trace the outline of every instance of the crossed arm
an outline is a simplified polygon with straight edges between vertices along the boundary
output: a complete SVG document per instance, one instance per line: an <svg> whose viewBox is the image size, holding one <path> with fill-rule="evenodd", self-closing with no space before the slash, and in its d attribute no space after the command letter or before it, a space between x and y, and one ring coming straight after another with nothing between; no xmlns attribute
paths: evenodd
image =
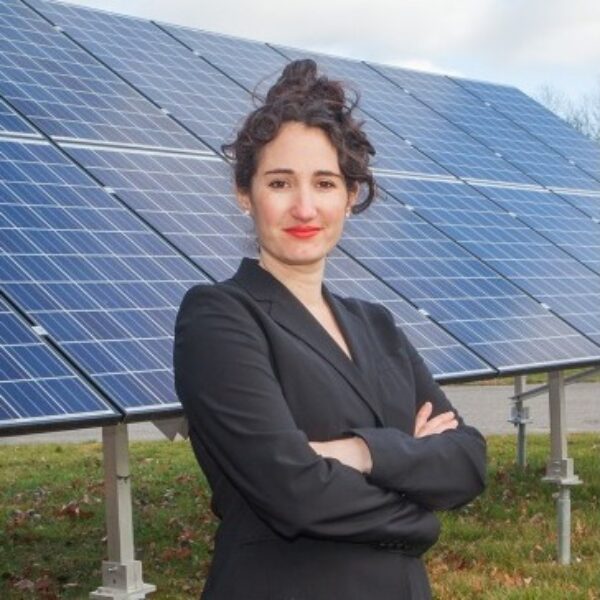
<svg viewBox="0 0 600 600"><path fill-rule="evenodd" d="M357 436L324 442L309 442L309 444L317 454L323 457L335 459L348 466L355 469L364 474L370 474L373 466L373 460L368 446L364 439ZM417 413L415 422L414 437L419 438L431 435L439 434L458 427L458 421L453 411L447 411L432 417L433 407L432 403L427 400L421 407Z"/></svg>

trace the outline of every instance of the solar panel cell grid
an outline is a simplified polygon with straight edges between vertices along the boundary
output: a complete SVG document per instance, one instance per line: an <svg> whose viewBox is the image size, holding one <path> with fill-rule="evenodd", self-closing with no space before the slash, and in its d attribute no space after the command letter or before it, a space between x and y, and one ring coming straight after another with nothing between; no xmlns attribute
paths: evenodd
<svg viewBox="0 0 600 600"><path fill-rule="evenodd" d="M226 36L224 35L165 24L158 24L188 47L200 55L241 84L249 91L264 94L276 79L283 66L287 63L287 59L264 43Z"/></svg>
<svg viewBox="0 0 600 600"><path fill-rule="evenodd" d="M372 65L376 70L404 88L409 90L419 99L492 150L499 153L519 169L541 184L553 187L567 187L596 190L600 189L599 183L571 164L562 156L491 106L489 106L447 77L391 67Z"/></svg>
<svg viewBox="0 0 600 600"><path fill-rule="evenodd" d="M600 181L600 149L597 144L575 130L557 116L516 88L490 83L453 78L458 83L473 94L482 100L488 102L496 109L523 127L556 151L578 165L597 181Z"/></svg>
<svg viewBox="0 0 600 600"><path fill-rule="evenodd" d="M426 220L438 227L447 235L540 302L544 303L563 319L591 338L600 341L600 277L521 221L465 185L394 178L383 178L380 183L388 191L408 200Z"/></svg>
<svg viewBox="0 0 600 600"><path fill-rule="evenodd" d="M53 4L37 0L32 3L50 19L64 28L66 32L130 82L162 108L166 109L195 133L217 152L223 143L231 138L236 125L252 107L249 95L242 88L149 21L119 16L67 5ZM255 69L254 76L256 80L260 77L260 71Z"/></svg>
<svg viewBox="0 0 600 600"><path fill-rule="evenodd" d="M486 187L478 187L482 192L505 209L517 215L524 222L585 265L600 274L600 224L594 221L592 217L584 212L586 203L580 209L575 202L569 202L570 197L539 190ZM600 207L600 196L595 200Z"/></svg>
<svg viewBox="0 0 600 600"><path fill-rule="evenodd" d="M203 151L207 148L100 63L56 30L42 18L20 1L6 0L0 4L0 93L29 118L45 133L53 137L89 140L124 144L199 150Z"/></svg>
<svg viewBox="0 0 600 600"><path fill-rule="evenodd" d="M0 298L0 431L12 430L35 429L44 424L54 424L70 420L110 422L118 417L117 413L105 402L41 339L32 331L31 327L12 311L4 301Z"/></svg>
<svg viewBox="0 0 600 600"><path fill-rule="evenodd" d="M28 134L38 136L37 132L21 117L10 108L5 102L0 99L0 133L7 133Z"/></svg>
<svg viewBox="0 0 600 600"><path fill-rule="evenodd" d="M584 213L588 215L593 219L595 223L600 223L600 195L592 195L577 193L560 192L560 197L564 199L581 210Z"/></svg>
<svg viewBox="0 0 600 600"><path fill-rule="evenodd" d="M1 240L12 240L11 252L3 245L0 257L0 281L9 296L47 330L53 339L105 390L130 389L124 396L113 396L114 400L129 411L178 407L171 381L171 341L175 314L182 296L191 284L207 279L132 213L100 188L57 150L45 144L8 142L0 142L0 164L11 163L23 174L30 177L30 194L26 199L11 192L14 181L5 178L0 183L1 211L5 218ZM46 182L34 184L36 169L41 163L46 168ZM167 396L162 396L157 386L149 384L149 373L164 382L160 389L171 389ZM62 204L66 189L70 191L67 205ZM61 173L68 173L69 186L64 183Z"/></svg>
<svg viewBox="0 0 600 600"><path fill-rule="evenodd" d="M580 357L598 354L596 346L551 314L505 279L466 251L444 234L389 197L371 207L367 212L349 221L340 246L417 306L424 309L438 322L465 344L502 371L513 365L538 365L557 360L575 360ZM385 190L388 178L378 179Z"/></svg>

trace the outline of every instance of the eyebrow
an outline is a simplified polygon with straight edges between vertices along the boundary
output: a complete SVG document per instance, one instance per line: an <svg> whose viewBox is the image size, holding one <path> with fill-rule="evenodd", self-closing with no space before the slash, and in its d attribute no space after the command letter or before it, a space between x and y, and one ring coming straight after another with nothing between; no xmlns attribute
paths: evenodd
<svg viewBox="0 0 600 600"><path fill-rule="evenodd" d="M272 169L264 172L263 175L278 174L288 174L293 175L294 173L293 169L287 168L275 168L277 169ZM343 180L343 176L341 174L328 170L319 170L315 172L315 176L330 176L337 177Z"/></svg>

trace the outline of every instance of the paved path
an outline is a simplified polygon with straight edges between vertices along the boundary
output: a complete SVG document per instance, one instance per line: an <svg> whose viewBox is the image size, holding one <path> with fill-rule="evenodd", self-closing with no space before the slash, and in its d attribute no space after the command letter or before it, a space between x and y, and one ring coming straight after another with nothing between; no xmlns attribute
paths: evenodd
<svg viewBox="0 0 600 600"><path fill-rule="evenodd" d="M507 421L510 411L511 403L509 399L513 392L513 386L478 386L452 385L444 388L452 403L468 423L478 427L483 434L515 433L515 427ZM600 383L576 383L566 387L567 413L567 420L569 431L600 431ZM19 436L0 437L0 443L28 443L101 441L101 428L90 428L77 430ZM527 427L530 432L549 432L548 399L547 394L528 400L526 405L530 407L530 416L534 421ZM150 422L131 424L129 428L130 440L145 440L164 439L164 435Z"/></svg>

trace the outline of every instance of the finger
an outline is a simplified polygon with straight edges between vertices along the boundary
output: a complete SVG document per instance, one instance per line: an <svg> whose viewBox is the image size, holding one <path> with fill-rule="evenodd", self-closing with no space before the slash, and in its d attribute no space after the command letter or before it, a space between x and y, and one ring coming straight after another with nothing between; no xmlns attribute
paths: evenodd
<svg viewBox="0 0 600 600"><path fill-rule="evenodd" d="M433 426L431 421L423 428L422 433L420 437L422 437L430 435L443 433L445 431L455 429L458 427L458 421L455 419L451 419L453 420L447 421L439 422Z"/></svg>
<svg viewBox="0 0 600 600"><path fill-rule="evenodd" d="M456 419L455 413L453 411L449 411L435 416L422 426L417 433L415 437L421 437L438 431L440 427L442 427Z"/></svg>
<svg viewBox="0 0 600 600"><path fill-rule="evenodd" d="M452 411L448 411L435 416L428 420L427 424L435 428L438 424L442 424L450 421L456 418L456 414Z"/></svg>
<svg viewBox="0 0 600 600"><path fill-rule="evenodd" d="M421 429L427 422L432 413L433 407L431 402L427 401L422 406L417 413L415 420L414 436L418 436L417 435Z"/></svg>

